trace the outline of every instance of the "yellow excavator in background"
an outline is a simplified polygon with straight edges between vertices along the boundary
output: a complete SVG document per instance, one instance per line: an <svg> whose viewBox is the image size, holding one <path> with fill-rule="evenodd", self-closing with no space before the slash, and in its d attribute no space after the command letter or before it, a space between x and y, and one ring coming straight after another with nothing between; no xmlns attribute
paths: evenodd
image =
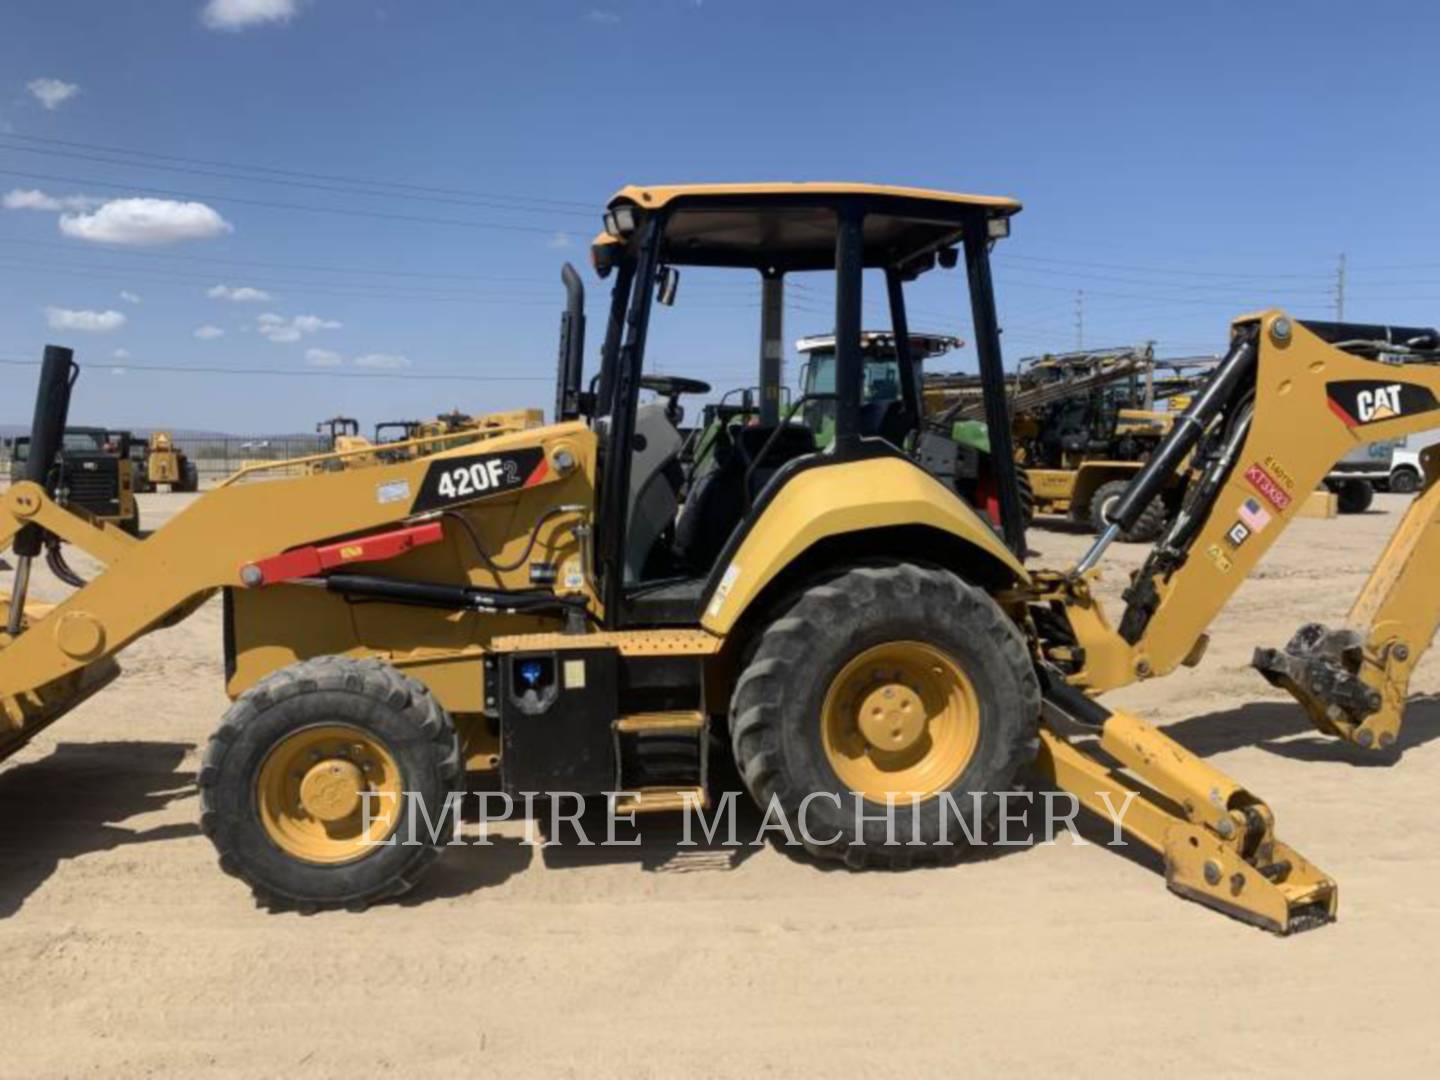
<svg viewBox="0 0 1440 1080"><path fill-rule="evenodd" d="M1228 352L1117 503L1108 530L1075 568L1028 569L989 259L1021 206L1007 198L874 185L781 183L627 187L610 199L591 261L612 287L596 378L584 378L584 287L569 265L553 420L544 426L508 425L400 460L297 476L282 462L232 477L141 541L68 505L47 474L78 371L68 350L48 348L37 395L29 472L0 498L0 543L17 557L0 645L0 754L8 753L116 677L116 653L154 628L175 625L217 592L223 599L226 688L234 702L210 741L199 772L201 824L226 870L275 907L363 906L407 890L444 850L465 770L490 771L503 792L611 793L621 813L691 811L708 805L712 734L728 746L751 797L798 825L803 848L818 859L891 868L955 861L991 837L1005 797L1031 768L1102 815L1163 857L1166 882L1175 892L1281 934L1322 924L1336 914L1336 884L1277 838L1271 809L1249 790L1139 718L1107 708L1097 694L1201 660L1206 627L1336 459L1358 444L1440 424L1440 341L1432 330L1298 322L1275 310L1236 320ZM762 325L774 326L786 276L822 272L835 278L835 384L743 425L726 429L703 474L683 469L680 395L709 393L706 382L665 376L666 402L641 402L649 326L677 301L681 267L725 268L763 282ZM1427 458L1425 484L1344 631L1306 630L1286 650L1257 657L1266 675L1294 690L1323 729L1377 750L1395 745L1409 675L1436 627L1437 465ZM905 309L909 283L962 266L996 474L998 530L953 490L955 442L926 430ZM1130 586L1118 625L1103 614L1090 587L1105 548L1135 521L1184 460L1194 474L1180 507ZM901 383L898 399L865 407L861 318L866 269L884 278ZM56 605L26 602L33 558L60 542L76 545L106 568ZM833 435L822 449L800 418L816 394L833 401ZM416 798L434 830L418 841Z"/></svg>

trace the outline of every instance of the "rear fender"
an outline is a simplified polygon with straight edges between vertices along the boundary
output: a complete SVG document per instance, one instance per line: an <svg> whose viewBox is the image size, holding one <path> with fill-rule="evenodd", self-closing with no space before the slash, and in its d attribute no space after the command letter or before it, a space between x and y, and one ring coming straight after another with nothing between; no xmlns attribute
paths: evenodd
<svg viewBox="0 0 1440 1080"><path fill-rule="evenodd" d="M811 467L794 474L762 508L733 551L723 553L707 596L701 626L713 633L725 636L772 586L797 577L796 567L810 573L824 571L828 553L891 557L944 565L968 578L999 586L1030 581L1025 569L984 520L952 491L909 460L897 455Z"/></svg>

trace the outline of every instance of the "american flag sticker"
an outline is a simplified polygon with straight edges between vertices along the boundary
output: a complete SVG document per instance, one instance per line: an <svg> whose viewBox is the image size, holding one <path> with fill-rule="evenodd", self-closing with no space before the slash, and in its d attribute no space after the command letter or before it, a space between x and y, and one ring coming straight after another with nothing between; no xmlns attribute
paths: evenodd
<svg viewBox="0 0 1440 1080"><path fill-rule="evenodd" d="M1239 519L1253 532L1257 533L1261 531L1267 526L1271 519L1270 513L1262 507L1258 500L1248 497L1242 504L1239 510Z"/></svg>

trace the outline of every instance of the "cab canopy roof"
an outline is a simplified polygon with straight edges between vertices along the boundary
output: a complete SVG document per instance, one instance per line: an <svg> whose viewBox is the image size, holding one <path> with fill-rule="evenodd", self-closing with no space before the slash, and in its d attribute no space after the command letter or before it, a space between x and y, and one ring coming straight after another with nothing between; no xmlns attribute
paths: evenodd
<svg viewBox="0 0 1440 1080"><path fill-rule="evenodd" d="M757 183L741 184L626 186L609 201L607 220L614 223L617 210L666 211L661 258L670 265L721 266L775 271L833 269L839 208L847 204L864 211L863 256L866 267L895 267L917 272L927 268L934 253L959 244L968 225L987 230L987 235L1006 235L1008 218L1022 208L1011 198L955 193L926 189L852 183Z"/></svg>

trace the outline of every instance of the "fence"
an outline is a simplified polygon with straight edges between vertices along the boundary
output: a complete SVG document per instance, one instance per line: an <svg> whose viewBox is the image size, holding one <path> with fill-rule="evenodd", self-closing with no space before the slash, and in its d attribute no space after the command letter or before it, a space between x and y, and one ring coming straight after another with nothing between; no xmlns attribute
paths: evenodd
<svg viewBox="0 0 1440 1080"><path fill-rule="evenodd" d="M174 446L195 464L202 482L215 482L246 466L308 456L330 451L329 439L317 436L288 436L280 438L231 437L227 438L174 438Z"/></svg>
<svg viewBox="0 0 1440 1080"><path fill-rule="evenodd" d="M302 435L278 437L175 437L174 446L196 466L201 484L213 484L245 466L285 460L328 452L331 448L328 437ZM11 450L0 442L0 490L8 485L11 469Z"/></svg>

